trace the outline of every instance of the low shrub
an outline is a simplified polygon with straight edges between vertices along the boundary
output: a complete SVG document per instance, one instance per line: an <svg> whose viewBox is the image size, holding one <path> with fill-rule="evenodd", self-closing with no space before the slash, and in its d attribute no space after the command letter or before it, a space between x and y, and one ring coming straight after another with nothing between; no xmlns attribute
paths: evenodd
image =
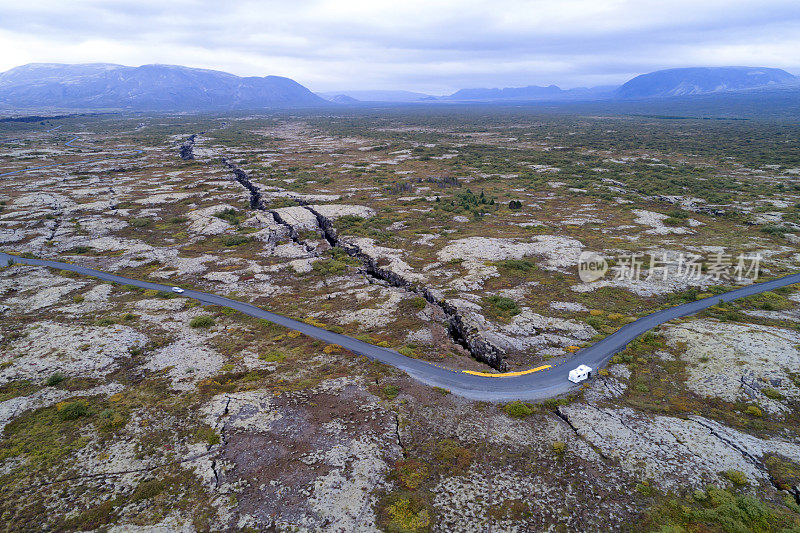
<svg viewBox="0 0 800 533"><path fill-rule="evenodd" d="M687 220L682 218L672 217L667 218L663 220L664 225L672 227L683 226L687 225Z"/></svg>
<svg viewBox="0 0 800 533"><path fill-rule="evenodd" d="M534 413L534 409L529 405L519 401L514 401L503 406L503 411L509 416L516 418L524 418Z"/></svg>
<svg viewBox="0 0 800 533"><path fill-rule="evenodd" d="M760 231L763 233L774 236L781 236L785 233L789 231L786 227L779 225L768 225L761 228Z"/></svg>
<svg viewBox="0 0 800 533"><path fill-rule="evenodd" d="M502 270L507 271L512 274L526 274L537 270L538 267L534 261L529 259L509 259L497 263L497 266Z"/></svg>
<svg viewBox="0 0 800 533"><path fill-rule="evenodd" d="M205 426L198 429L195 433L195 438L197 441L204 442L208 445L211 446L221 443L221 438L218 432L209 426Z"/></svg>
<svg viewBox="0 0 800 533"><path fill-rule="evenodd" d="M240 215L236 209L230 208L225 209L214 213L214 216L227 222L232 225L239 225L244 217Z"/></svg>
<svg viewBox="0 0 800 533"><path fill-rule="evenodd" d="M145 218L132 218L128 220L129 225L135 228L141 228L149 226L152 222L151 219Z"/></svg>
<svg viewBox="0 0 800 533"><path fill-rule="evenodd" d="M416 357L416 353L414 349L408 346L402 346L404 347L400 347L397 351L401 354L407 357L414 358Z"/></svg>
<svg viewBox="0 0 800 533"><path fill-rule="evenodd" d="M516 522L520 522L532 517L533 512L529 503L520 499L508 499L504 500L500 503L496 503L489 506L487 510L487 516L495 520L500 520Z"/></svg>
<svg viewBox="0 0 800 533"><path fill-rule="evenodd" d="M394 474L402 487L409 490L415 490L428 478L430 473L427 465L421 461L409 459L398 461L395 465L395 469Z"/></svg>
<svg viewBox="0 0 800 533"><path fill-rule="evenodd" d="M745 413L752 416L758 417L762 417L764 415L763 414L762 410L758 407L754 405L750 405L745 409Z"/></svg>
<svg viewBox="0 0 800 533"><path fill-rule="evenodd" d="M389 495L381 502L379 518L381 529L389 533L422 533L430 530L433 519L433 510L419 495L403 491Z"/></svg>
<svg viewBox="0 0 800 533"><path fill-rule="evenodd" d="M650 483L645 481L637 484L636 487L637 492L645 496L652 496L655 494L655 490L650 484Z"/></svg>
<svg viewBox="0 0 800 533"><path fill-rule="evenodd" d="M250 241L250 238L242 235L232 235L228 236L223 236L220 241L226 246L230 247L242 245Z"/></svg>
<svg viewBox="0 0 800 533"><path fill-rule="evenodd" d="M121 428L127 423L127 419L122 414L117 412L112 409L105 409L99 413L96 423L99 428L103 430L109 431Z"/></svg>
<svg viewBox="0 0 800 533"><path fill-rule="evenodd" d="M785 398L777 389L767 387L760 390L764 395L773 400L781 400Z"/></svg>
<svg viewBox="0 0 800 533"><path fill-rule="evenodd" d="M278 351L272 351L262 355L258 357L267 362L281 362L286 359L286 355Z"/></svg>
<svg viewBox="0 0 800 533"><path fill-rule="evenodd" d="M770 311L782 311L790 309L794 307L794 303L786 297L773 291L767 291L762 293L745 298L741 303L758 309Z"/></svg>
<svg viewBox="0 0 800 533"><path fill-rule="evenodd" d="M191 319L190 323L190 327L195 328L208 328L214 325L215 323L214 319L210 316L206 315L202 315Z"/></svg>
<svg viewBox="0 0 800 533"><path fill-rule="evenodd" d="M167 485L164 480L149 480L141 482L134 490L130 497L130 501L135 502L153 498L165 490Z"/></svg>
<svg viewBox="0 0 800 533"><path fill-rule="evenodd" d="M764 463L771 478L776 485L782 490L791 491L793 487L800 485L800 464L797 463L787 458L774 455L769 455Z"/></svg>
<svg viewBox="0 0 800 533"><path fill-rule="evenodd" d="M413 298L410 301L411 306L416 310L419 311L423 310L426 306L427 302L423 297L418 296Z"/></svg>
<svg viewBox="0 0 800 533"><path fill-rule="evenodd" d="M488 307L489 314L495 317L495 318L508 319L519 314L521 310L516 302L509 298L497 295L492 295L484 299L484 302Z"/></svg>
<svg viewBox="0 0 800 533"><path fill-rule="evenodd" d="M436 456L439 466L451 474L459 474L465 472L469 467L472 461L473 455L470 450L460 445L457 441L450 439L444 439L437 444L438 449Z"/></svg>
<svg viewBox="0 0 800 533"><path fill-rule="evenodd" d="M88 414L88 407L84 401L79 400L58 404L57 409L59 417L63 420L75 420Z"/></svg>
<svg viewBox="0 0 800 533"><path fill-rule="evenodd" d="M750 485L746 474L738 470L733 470L728 470L722 473L724 476L735 485L740 486Z"/></svg>
<svg viewBox="0 0 800 533"><path fill-rule="evenodd" d="M347 262L334 259L325 259L316 261L312 265L312 273L328 276L329 275L340 275L346 272L349 265Z"/></svg>
<svg viewBox="0 0 800 533"><path fill-rule="evenodd" d="M49 376L45 383L46 385L52 387L56 386L65 380L66 376L61 372L58 371Z"/></svg>

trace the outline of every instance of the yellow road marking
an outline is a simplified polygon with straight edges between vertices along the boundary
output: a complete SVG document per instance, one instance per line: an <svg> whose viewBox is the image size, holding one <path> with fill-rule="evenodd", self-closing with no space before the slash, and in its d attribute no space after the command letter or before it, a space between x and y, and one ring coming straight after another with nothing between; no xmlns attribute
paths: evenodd
<svg viewBox="0 0 800 533"><path fill-rule="evenodd" d="M523 375L547 369L553 367L550 365L545 365L538 367L524 371L513 372L496 374L497 373L489 373L467 370L462 370L463 373L467 373L473 375L488 377L511 377Z"/></svg>

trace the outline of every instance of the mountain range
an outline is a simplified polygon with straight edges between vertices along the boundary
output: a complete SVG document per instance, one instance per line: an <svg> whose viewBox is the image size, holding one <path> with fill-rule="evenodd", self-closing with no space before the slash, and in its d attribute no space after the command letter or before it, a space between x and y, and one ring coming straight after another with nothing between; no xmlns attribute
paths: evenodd
<svg viewBox="0 0 800 533"><path fill-rule="evenodd" d="M294 80L278 76L242 77L219 71L158 64L133 67L105 63L87 64L38 63L20 66L0 74L0 109L38 108L115 109L172 111L280 108L331 105L358 105L367 102L402 103L449 102L520 102L609 101L687 97L778 89L800 93L800 78L780 69L760 67L701 67L661 70L637 76L620 86L562 89L555 85L500 88L467 88L445 96L435 96L417 92L394 90L354 90L315 94Z"/></svg>
<svg viewBox="0 0 800 533"><path fill-rule="evenodd" d="M661 70L637 76L620 86L600 86L585 88L562 89L555 85L496 88L473 88L461 89L450 95L436 96L404 91L345 91L320 93L325 98L342 103L367 102L422 102L426 101L455 102L545 101L555 102L564 101L582 101L665 98L753 90L783 88L800 88L800 78L780 69L760 67L735 67L698 67Z"/></svg>
<svg viewBox="0 0 800 533"><path fill-rule="evenodd" d="M0 74L0 106L16 108L35 107L80 108L98 109L115 108L138 110L174 110L253 109L267 107L287 107L320 105L327 102L290 78L276 76L256 77L240 77L226 72L169 65L147 65L132 67L113 64L45 64L39 63L20 66Z"/></svg>

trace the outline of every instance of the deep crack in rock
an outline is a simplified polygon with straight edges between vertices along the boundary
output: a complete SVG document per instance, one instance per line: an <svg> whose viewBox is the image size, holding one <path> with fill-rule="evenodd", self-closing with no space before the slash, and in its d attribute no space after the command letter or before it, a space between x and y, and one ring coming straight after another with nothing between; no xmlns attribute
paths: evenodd
<svg viewBox="0 0 800 533"><path fill-rule="evenodd" d="M401 449L401 452L404 458L407 458L407 453L400 434L400 424L399 413L394 412L395 430L395 436L398 444Z"/></svg>
<svg viewBox="0 0 800 533"><path fill-rule="evenodd" d="M447 318L448 326L448 331L453 341L465 348L476 360L483 362L500 371L508 370L505 360L505 351L483 339L475 328L468 325L456 307L434 293L431 289L414 284L393 271L379 266L376 259L363 252L360 247L353 243L341 239L330 220L305 202L297 201L315 216L319 227L325 239L331 247L339 247L345 250L348 255L357 259L362 263L365 272L372 277L421 296L427 301L441 309Z"/></svg>
<svg viewBox="0 0 800 533"><path fill-rule="evenodd" d="M194 146L197 134L192 134L180 147L179 152L181 159L186 160L194 160Z"/></svg>
<svg viewBox="0 0 800 533"><path fill-rule="evenodd" d="M371 277L420 296L441 310L447 318L447 330L453 341L467 350L473 358L501 372L508 369L505 359L505 350L492 344L482 337L477 329L468 325L456 307L434 293L431 289L414 284L393 271L379 266L376 260L364 252L356 244L340 239L332 222L302 199L294 198L297 203L309 211L315 216L321 235L331 247L341 247L348 255L357 259L362 263L364 272ZM249 191L251 208L271 213L276 222L288 228L291 241L304 247L307 252L318 255L314 247L302 240L293 226L285 220L274 210L268 210L263 204L263 198L257 186L253 184L246 172L226 158L221 158L222 163L233 173L235 180Z"/></svg>
<svg viewBox="0 0 800 533"><path fill-rule="evenodd" d="M562 411L560 407L555 409L555 414L567 424L575 433L580 439L581 437L579 433L577 429L572 423L569 419L567 415Z"/></svg>
<svg viewBox="0 0 800 533"><path fill-rule="evenodd" d="M764 463L741 446L734 441L723 436L718 433L713 425L707 423L702 418L693 416L689 419L710 431L710 434L716 438L721 442L732 449L740 453L744 458L758 469L765 473L771 484L778 490L783 490L778 482L772 475L767 468ZM800 491L796 487L787 491L794 497L798 504L800 504Z"/></svg>
<svg viewBox="0 0 800 533"><path fill-rule="evenodd" d="M235 164L223 157L221 160L223 164L233 173L235 180L249 191L250 197L250 208L255 209L266 211L262 203L262 196L259 190L251 181L248 175L240 168Z"/></svg>

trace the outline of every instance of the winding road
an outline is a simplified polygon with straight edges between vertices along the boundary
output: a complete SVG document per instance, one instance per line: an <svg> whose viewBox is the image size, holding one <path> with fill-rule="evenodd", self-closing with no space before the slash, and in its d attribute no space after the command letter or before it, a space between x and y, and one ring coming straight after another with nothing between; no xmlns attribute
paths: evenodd
<svg viewBox="0 0 800 533"><path fill-rule="evenodd" d="M724 301L729 301L800 282L800 272L777 279L747 286L714 296L656 312L628 324L594 344L580 350L563 362L552 366L544 365L527 371L498 374L452 370L421 360L406 357L394 350L376 346L345 335L339 334L261 309L253 305L208 293L188 289L179 296L192 298L206 304L225 306L254 317L267 320L330 344L337 344L354 353L396 367L422 383L446 389L454 394L481 401L542 400L568 393L580 387L568 381L568 372L582 363L596 370L606 365L612 356L637 337L655 327L676 318L691 315ZM0 251L0 266L10 262L55 268L114 282L155 290L170 291L171 286L138 280L68 263L15 256ZM0 177L41 169L102 161L116 156L105 156L101 158L87 159L27 168L1 173ZM74 137L64 144L69 147L79 137ZM136 155L144 151L133 149L129 155ZM58 126L45 131L50 132L62 127Z"/></svg>
<svg viewBox="0 0 800 533"><path fill-rule="evenodd" d="M228 307L254 317L267 320L330 344L338 344L352 352L398 368L422 383L446 389L455 394L472 399L486 401L541 400L561 395L579 388L568 380L568 371L582 363L595 369L605 366L612 356L641 334L670 320L693 314L724 301L729 301L800 282L800 272L773 280L754 284L714 296L656 312L632 322L594 344L578 351L563 363L550 367L541 367L532 371L490 377L447 369L428 362L404 356L394 350L380 347L270 312L250 304L203 292L187 289L180 296L196 299L201 303ZM132 285L147 289L170 291L171 286L133 279L68 263L15 256L0 252L0 266L12 262L65 270L107 281Z"/></svg>

